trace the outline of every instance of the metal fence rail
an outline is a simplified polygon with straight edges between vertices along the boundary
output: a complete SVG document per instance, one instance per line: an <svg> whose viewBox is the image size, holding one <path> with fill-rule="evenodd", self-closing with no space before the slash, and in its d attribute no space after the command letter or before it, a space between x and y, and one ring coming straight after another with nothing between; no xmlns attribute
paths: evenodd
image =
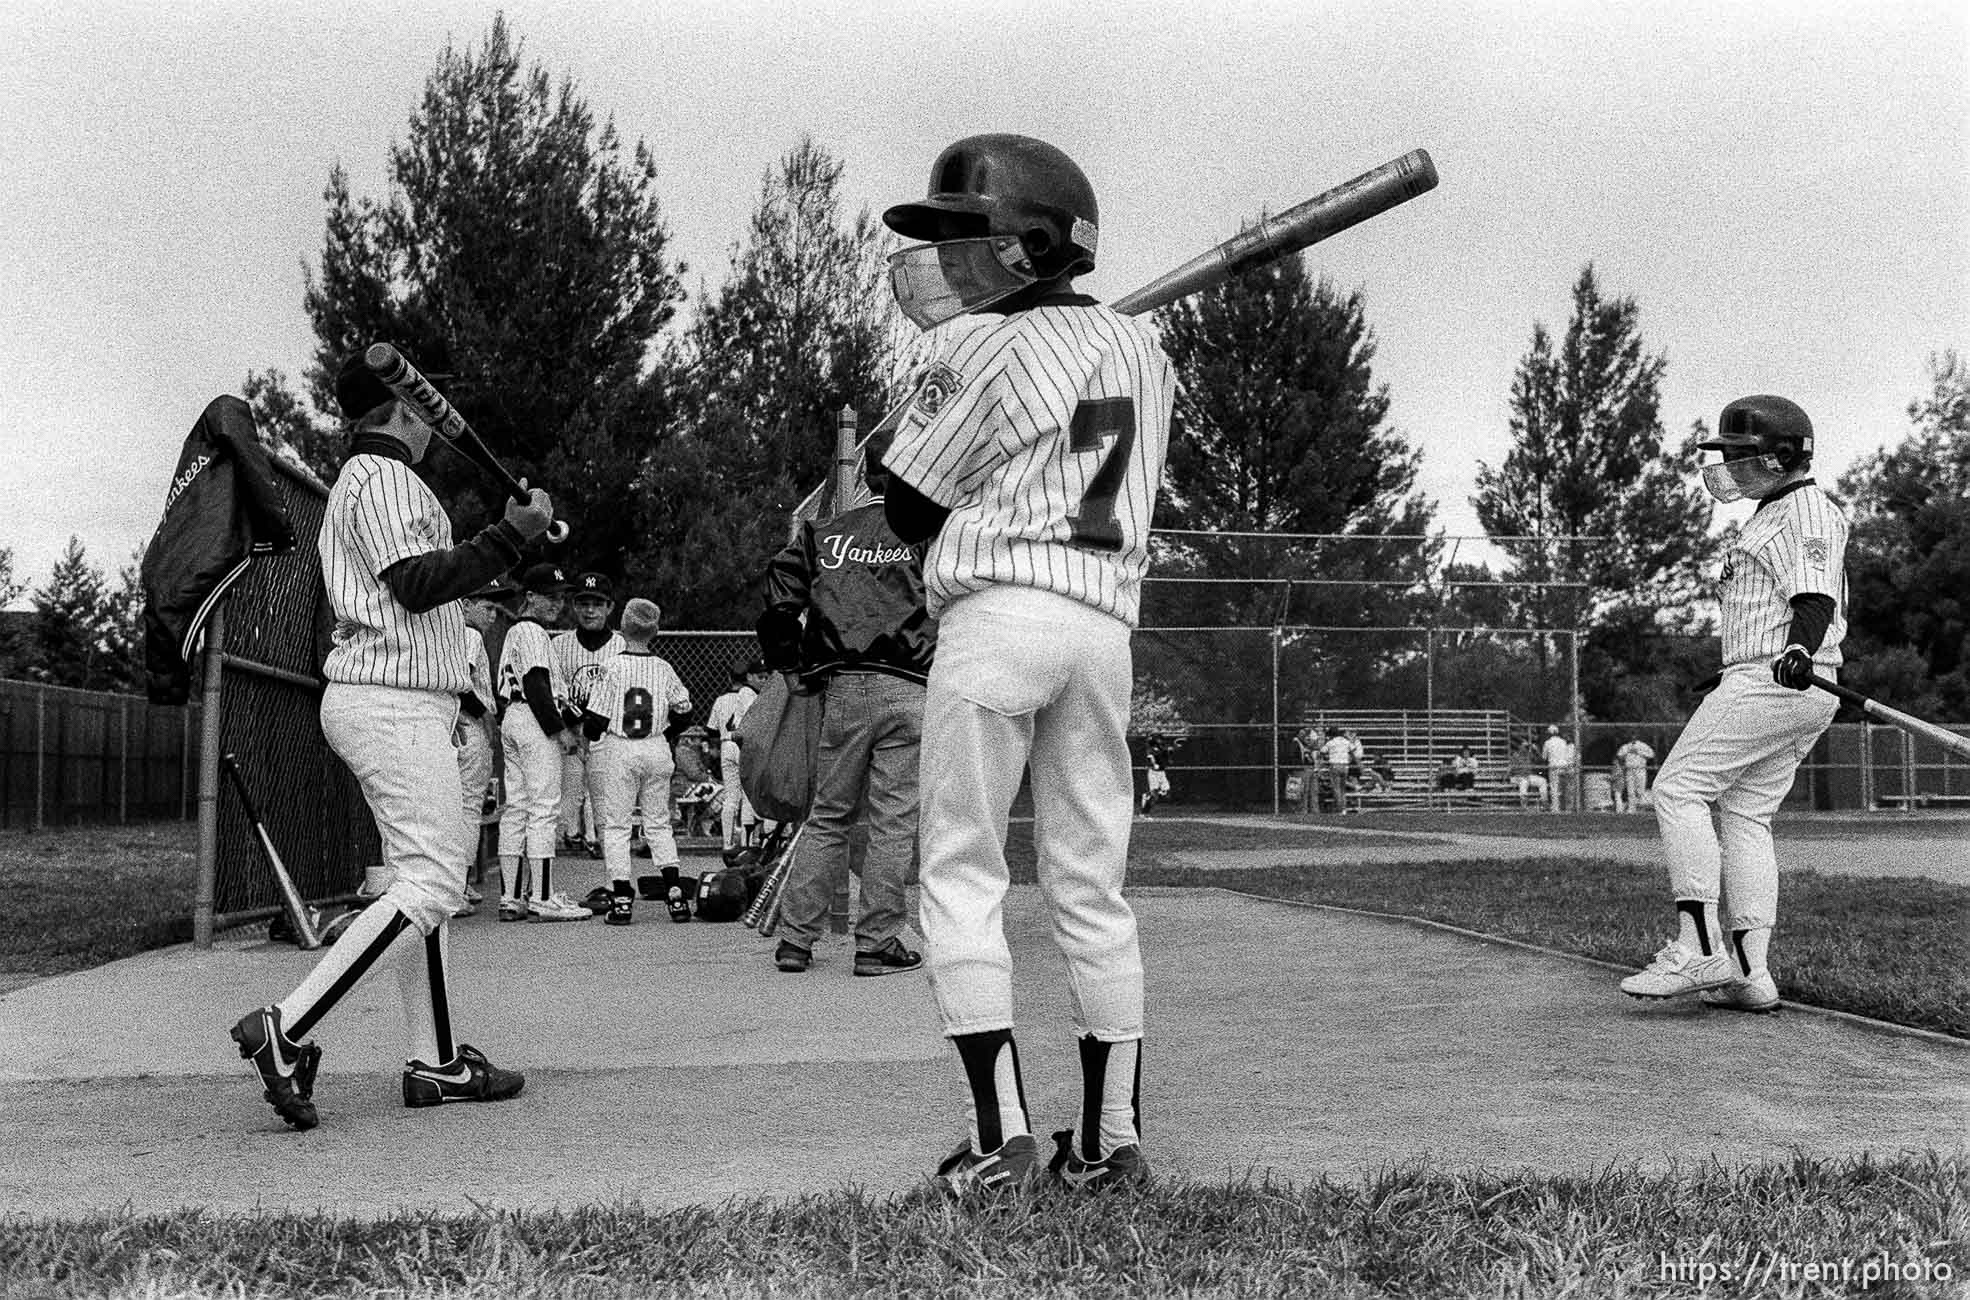
<svg viewBox="0 0 1970 1300"><path fill-rule="evenodd" d="M0 678L0 827L34 828L191 817L200 706L154 706L140 696L83 690Z"/></svg>

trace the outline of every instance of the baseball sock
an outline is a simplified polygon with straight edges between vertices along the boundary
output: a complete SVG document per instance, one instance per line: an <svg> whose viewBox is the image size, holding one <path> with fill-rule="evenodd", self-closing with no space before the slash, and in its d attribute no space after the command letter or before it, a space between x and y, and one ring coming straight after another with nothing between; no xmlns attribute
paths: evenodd
<svg viewBox="0 0 1970 1300"><path fill-rule="evenodd" d="M993 1153L1010 1138L1030 1133L1016 1048L1010 1028L953 1037L970 1086L967 1113L973 1151L981 1155Z"/></svg>
<svg viewBox="0 0 1970 1300"><path fill-rule="evenodd" d="M1742 973L1748 975L1756 970L1763 969L1767 966L1771 927L1756 927L1756 928L1733 930L1733 939L1739 965Z"/></svg>
<svg viewBox="0 0 1970 1300"><path fill-rule="evenodd" d="M516 901L516 887L519 883L520 867L520 860L517 855L502 855L498 858L501 878L501 902Z"/></svg>
<svg viewBox="0 0 1970 1300"><path fill-rule="evenodd" d="M397 966L407 1031L408 1059L430 1065L444 1065L456 1054L452 1042L446 973L449 925L442 924L416 945L407 945Z"/></svg>
<svg viewBox="0 0 1970 1300"><path fill-rule="evenodd" d="M543 903L552 895L551 882L551 875L554 858L546 857L537 860L535 898Z"/></svg>
<svg viewBox="0 0 1970 1300"><path fill-rule="evenodd" d="M1139 1144L1140 1039L1110 1043L1086 1035L1078 1040L1084 1094L1079 1132L1081 1158L1092 1163L1125 1146Z"/></svg>
<svg viewBox="0 0 1970 1300"><path fill-rule="evenodd" d="M1716 901L1685 899L1676 902L1679 919L1678 939L1684 948L1700 952L1704 956L1712 956L1717 945L1714 941L1719 933Z"/></svg>
<svg viewBox="0 0 1970 1300"><path fill-rule="evenodd" d="M287 1038L297 1043L364 975L405 929L410 927L410 921L393 900L385 896L363 909L335 944L295 990L278 1004Z"/></svg>

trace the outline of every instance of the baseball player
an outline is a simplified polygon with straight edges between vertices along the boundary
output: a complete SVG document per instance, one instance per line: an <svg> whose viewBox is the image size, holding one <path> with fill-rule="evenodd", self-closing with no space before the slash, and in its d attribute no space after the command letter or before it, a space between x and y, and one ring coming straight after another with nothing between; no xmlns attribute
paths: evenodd
<svg viewBox="0 0 1970 1300"><path fill-rule="evenodd" d="M1541 747L1542 757L1547 769L1549 810L1556 813L1578 808L1578 755L1572 743L1565 738L1557 725L1548 725L1546 738Z"/></svg>
<svg viewBox="0 0 1970 1300"><path fill-rule="evenodd" d="M1139 804L1140 812L1148 814L1159 800L1168 800L1171 796L1171 788L1167 768L1167 758L1161 739L1153 737L1147 743L1145 753L1146 788Z"/></svg>
<svg viewBox="0 0 1970 1300"><path fill-rule="evenodd" d="M1655 750L1639 737L1632 737L1617 750L1615 756L1617 781L1614 790L1615 811L1620 812L1639 812L1647 792L1647 767L1656 757Z"/></svg>
<svg viewBox="0 0 1970 1300"><path fill-rule="evenodd" d="M670 664L650 648L661 627L660 609L654 602L636 597L626 603L622 620L624 648L604 669L587 696L583 725L590 747L589 773L603 857L610 879L607 924L633 924L634 887L630 878L630 815L639 805L646 810L645 837L651 848L652 866L674 890L677 886L679 855L667 812L675 763L671 745L690 720L692 706L688 691ZM689 920L689 911L680 894L672 894L672 920Z"/></svg>
<svg viewBox="0 0 1970 1300"><path fill-rule="evenodd" d="M745 715L757 697L757 688L752 684L754 669L750 664L732 667L728 689L714 700L706 722L707 730L719 739L722 792L721 813L724 849L731 851L744 847L749 840L750 828L756 824L757 816L744 794L740 777L740 731Z"/></svg>
<svg viewBox="0 0 1970 1300"><path fill-rule="evenodd" d="M484 637L495 615L495 602L505 594L505 585L496 581L470 594L461 602L470 675L470 689L460 695L460 716L454 730L461 788L461 810L466 824L473 868L476 873L487 792L494 778L499 740L492 674ZM465 895L468 905L482 900L479 893L468 884Z"/></svg>
<svg viewBox="0 0 1970 1300"><path fill-rule="evenodd" d="M892 285L904 314L926 330L951 321L883 460L893 476L885 513L902 540L933 538L925 563L929 612L939 619L939 648L927 685L921 758L921 919L931 983L944 1032L953 1039L969 1085L969 1137L937 1170L955 1194L1021 1183L1036 1162L1013 1037L1011 960L1002 925L1007 814L1030 762L1039 871L1065 965L1084 1086L1076 1126L1056 1133L1052 1174L1085 1189L1144 1176L1137 1114L1144 987L1135 918L1122 892L1134 806L1127 729L1132 682L1131 631L1137 620L1153 506L1165 459L1174 388L1172 368L1149 328L1073 290L1072 278L1094 267L1098 220L1095 193L1081 170L1058 148L1024 136L997 134L963 138L936 158L926 200L890 207L883 220L904 238L928 241L892 255Z"/></svg>
<svg viewBox="0 0 1970 1300"><path fill-rule="evenodd" d="M472 689L460 598L515 562L523 545L552 523L551 502L539 489L467 543L455 546L444 506L412 470L428 449L432 431L357 359L340 369L334 390L343 415L354 422L351 451L330 492L317 545L335 623L320 714L324 737L354 775L375 818L389 875L388 889L365 907L301 984L280 1003L249 1012L230 1031L242 1056L254 1064L268 1101L286 1124L303 1131L319 1124L312 1093L321 1053L306 1035L386 953L396 961L410 1048L401 1091L407 1107L504 1099L522 1090L522 1075L493 1066L478 1049L452 1040L447 991L446 923L462 901L468 862L452 736L462 694ZM397 943L412 929L424 942Z"/></svg>
<svg viewBox="0 0 1970 1300"><path fill-rule="evenodd" d="M590 572L577 576L570 598L576 627L551 634L559 681L565 686L564 715L577 730L575 746L563 756L559 819L561 849L570 852L588 851L591 856L600 856L589 770L589 747L578 727L590 693L609 663L624 649L624 638L606 625L614 607L612 585L606 575Z"/></svg>
<svg viewBox="0 0 1970 1300"><path fill-rule="evenodd" d="M543 562L528 567L519 580L527 595L503 645L496 680L508 800L500 822L498 851L502 878L501 921L572 921L589 919L594 913L551 887L563 755L574 746L576 731L566 725L560 704L567 692L557 673L548 625L559 613L571 584L558 566ZM531 871L530 887L520 867L523 856Z"/></svg>
<svg viewBox="0 0 1970 1300"><path fill-rule="evenodd" d="M1666 998L1706 989L1709 1004L1759 1012L1776 1009L1780 1002L1767 960L1777 912L1777 869L1770 824L1802 761L1830 724L1839 703L1830 693L1809 691L1813 674L1836 678L1846 626L1844 560L1849 525L1841 512L1810 476L1814 435L1805 412L1785 398L1758 394L1726 405L1714 436L1698 446L1721 453L1721 461L1703 466L1704 484L1720 503L1748 499L1759 503L1725 554L1720 591L1724 669L1671 749L1655 784L1654 802L1678 917L1678 931L1644 971L1621 981L1622 991L1638 998ZM1722 937L1720 910L1728 918L1729 944Z"/></svg>

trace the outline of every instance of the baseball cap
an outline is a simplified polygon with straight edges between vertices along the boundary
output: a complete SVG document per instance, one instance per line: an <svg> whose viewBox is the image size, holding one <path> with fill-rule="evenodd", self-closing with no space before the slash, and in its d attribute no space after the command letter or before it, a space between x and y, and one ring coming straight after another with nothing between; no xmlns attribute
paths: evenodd
<svg viewBox="0 0 1970 1300"><path fill-rule="evenodd" d="M520 585L523 590L536 594L559 594L568 591L572 586L561 566L549 562L541 562L528 567L520 576Z"/></svg>
<svg viewBox="0 0 1970 1300"><path fill-rule="evenodd" d="M505 575L501 575L492 579L481 587L469 593L467 598L497 601L505 599L520 592L521 588Z"/></svg>
<svg viewBox="0 0 1970 1300"><path fill-rule="evenodd" d="M613 595L611 580L604 574L592 572L579 574L574 584L574 592L576 596L588 595L611 599Z"/></svg>

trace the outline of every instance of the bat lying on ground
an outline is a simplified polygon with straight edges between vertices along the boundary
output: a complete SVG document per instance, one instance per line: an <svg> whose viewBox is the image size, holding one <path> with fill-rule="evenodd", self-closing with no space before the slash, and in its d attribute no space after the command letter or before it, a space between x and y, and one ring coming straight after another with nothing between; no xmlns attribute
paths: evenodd
<svg viewBox="0 0 1970 1300"><path fill-rule="evenodd" d="M1113 310L1129 316L1152 311L1216 286L1241 273L1301 251L1437 187L1439 177L1428 151L1418 148L1277 214L1262 215L1245 229L1112 303ZM909 404L903 402L861 440L862 445L893 426ZM812 518L826 486L816 489L796 507L796 518Z"/></svg>
<svg viewBox="0 0 1970 1300"><path fill-rule="evenodd" d="M410 405L435 433L481 469L489 473L514 501L528 501L528 490L497 460L485 443L439 390L389 343L374 343L364 353L364 364L400 399ZM545 537L550 542L562 542L569 535L566 521L554 521Z"/></svg>

